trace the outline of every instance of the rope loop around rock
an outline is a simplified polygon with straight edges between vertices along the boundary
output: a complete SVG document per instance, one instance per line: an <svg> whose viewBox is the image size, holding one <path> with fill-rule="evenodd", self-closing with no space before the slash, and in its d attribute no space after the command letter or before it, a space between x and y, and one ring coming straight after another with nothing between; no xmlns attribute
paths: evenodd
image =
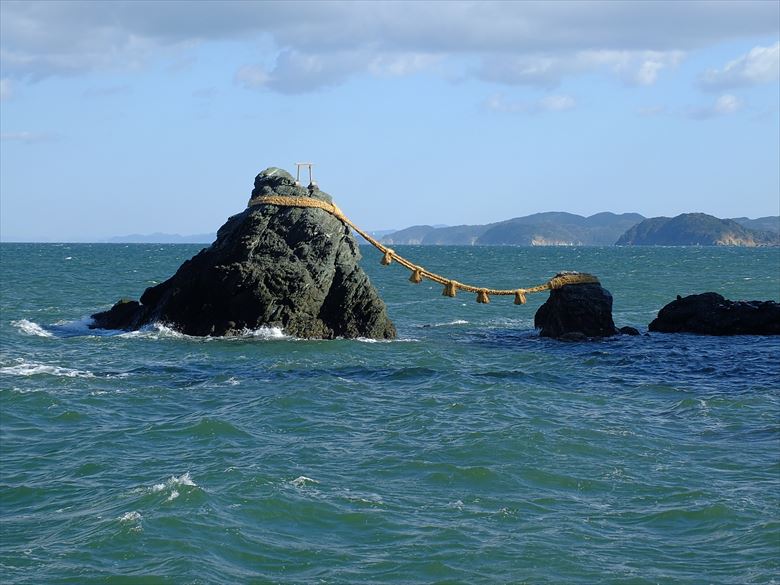
<svg viewBox="0 0 780 585"><path fill-rule="evenodd" d="M383 254L380 263L386 266L394 261L411 271L410 282L417 284L427 279L444 286L442 296L455 297L458 290L477 294L476 301L483 304L490 303L490 296L514 296L514 304L521 305L526 303L528 294L558 289L566 285L577 284L599 284L598 278L590 274L575 272L561 272L545 283L527 288L505 289L493 289L464 284L427 270L399 255L392 249L384 245L353 223L335 204L311 197L300 197L270 195L251 198L247 207L258 205L272 205L283 207L319 208L331 214L357 233Z"/></svg>

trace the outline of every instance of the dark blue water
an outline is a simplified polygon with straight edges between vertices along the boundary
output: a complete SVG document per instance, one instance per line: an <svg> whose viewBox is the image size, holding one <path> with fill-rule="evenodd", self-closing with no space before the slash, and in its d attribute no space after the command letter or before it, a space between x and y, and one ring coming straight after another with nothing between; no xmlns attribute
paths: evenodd
<svg viewBox="0 0 780 585"><path fill-rule="evenodd" d="M7 583L768 583L780 581L780 339L763 337L718 338L658 334L576 344L539 339L532 330L533 314L546 295L534 295L526 306L514 306L508 296L479 306L472 295L444 298L438 286L410 284L401 266L379 267L377 252L364 248L365 264L400 332L398 342L299 341L269 329L234 339L193 339L161 327L123 335L89 332L84 317L171 275L197 245L1 245L2 282L0 312L0 578ZM734 299L780 299L780 250L693 248L408 248L398 252L460 281L505 288L535 285L564 269L594 272L615 297L615 323L645 329L658 310L677 295L714 290Z"/></svg>

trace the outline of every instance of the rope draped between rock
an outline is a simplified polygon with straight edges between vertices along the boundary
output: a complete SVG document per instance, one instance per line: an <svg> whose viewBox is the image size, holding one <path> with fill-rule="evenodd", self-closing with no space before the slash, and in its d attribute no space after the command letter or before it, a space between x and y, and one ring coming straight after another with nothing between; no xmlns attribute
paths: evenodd
<svg viewBox="0 0 780 585"><path fill-rule="evenodd" d="M585 273L560 273L543 284L527 288L505 289L493 289L464 284L437 274L411 262L384 245L357 226L334 204L310 197L297 197L270 195L251 198L247 207L263 204L284 207L298 207L319 208L331 214L352 229L383 254L380 264L387 266L394 260L412 272L409 281L416 284L426 278L444 286L442 296L455 297L458 289L477 294L477 303L490 303L490 296L503 296L514 295L514 304L526 304L526 294L558 289L569 284L599 284L598 277Z"/></svg>

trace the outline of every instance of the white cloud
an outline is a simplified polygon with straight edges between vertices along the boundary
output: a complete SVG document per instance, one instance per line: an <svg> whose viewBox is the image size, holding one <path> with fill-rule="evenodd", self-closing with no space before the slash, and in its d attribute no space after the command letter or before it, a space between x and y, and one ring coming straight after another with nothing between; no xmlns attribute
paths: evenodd
<svg viewBox="0 0 780 585"><path fill-rule="evenodd" d="M731 94L726 94L719 96L710 106L690 108L687 113L689 117L694 119L703 120L734 114L742 109L744 105L743 101Z"/></svg>
<svg viewBox="0 0 780 585"><path fill-rule="evenodd" d="M780 77L780 41L773 45L766 47L757 46L738 58L728 62L722 69L709 69L700 77L700 84L703 88L713 90L751 86L777 81Z"/></svg>
<svg viewBox="0 0 780 585"><path fill-rule="evenodd" d="M248 87L262 87L288 93L308 91L342 82L356 74L400 76L427 70L446 59L458 62L481 60L477 76L503 84L527 83L550 88L564 76L595 71L610 72L629 84L651 85L663 70L673 67L688 50L753 35L777 35L780 18L780 2L606 2L602 1L514 2L487 1L433 2L257 2L205 0L187 3L163 0L152 3L123 0L105 2L40 0L35 2L0 1L0 59L5 77L24 79L141 67L153 60L187 61L181 55L200 43L215 41L252 42L258 49L254 63L276 62L271 68L249 63L236 74L236 81Z"/></svg>
<svg viewBox="0 0 780 585"><path fill-rule="evenodd" d="M496 55L485 57L481 67L476 73L479 78L492 82L517 85L530 85L550 88L558 85L564 77L595 72L600 72L615 75L625 83L631 85L651 85L655 83L659 74L663 69L676 67L682 60L684 55L683 51L635 51L587 50L571 54L549 55L526 55L516 56Z"/></svg>
<svg viewBox="0 0 780 585"><path fill-rule="evenodd" d="M235 75L236 82L247 88L256 88L265 86L269 80L269 76L265 69L260 66L247 65L240 68Z"/></svg>
<svg viewBox="0 0 780 585"><path fill-rule="evenodd" d="M742 108L742 101L734 95L728 94L724 94L718 98L713 106L713 111L718 114L731 114Z"/></svg>
<svg viewBox="0 0 780 585"><path fill-rule="evenodd" d="M576 107L576 101L572 96L564 95L549 95L535 101L514 100L510 100L500 93L496 93L488 98L485 103L485 106L488 110L501 113L520 113L535 114L543 112L560 112L572 109Z"/></svg>

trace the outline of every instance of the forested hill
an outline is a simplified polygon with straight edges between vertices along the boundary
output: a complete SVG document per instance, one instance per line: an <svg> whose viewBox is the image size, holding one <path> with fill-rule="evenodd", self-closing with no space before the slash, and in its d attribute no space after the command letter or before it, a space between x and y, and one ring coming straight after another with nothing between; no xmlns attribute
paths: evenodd
<svg viewBox="0 0 780 585"><path fill-rule="evenodd" d="M721 219L702 213L680 214L674 218L660 217L647 219L630 229L617 240L617 245L650 246L654 245L673 246L700 245L705 246L773 246L780 245L780 233L776 232L751 229L732 219Z"/></svg>
<svg viewBox="0 0 780 585"><path fill-rule="evenodd" d="M437 245L562 245L566 246L587 245L613 245L626 230L642 221L644 217L635 213L617 214L606 212L587 217L563 212L546 212L483 225L467 225L440 227L425 225L414 226L383 236L382 242L389 245L408 244Z"/></svg>

